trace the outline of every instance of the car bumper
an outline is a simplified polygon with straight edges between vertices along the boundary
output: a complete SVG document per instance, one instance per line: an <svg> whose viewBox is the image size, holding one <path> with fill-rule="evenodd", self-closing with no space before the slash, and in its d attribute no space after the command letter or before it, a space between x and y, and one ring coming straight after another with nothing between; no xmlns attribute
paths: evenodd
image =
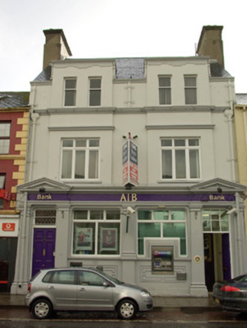
<svg viewBox="0 0 247 328"><path fill-rule="evenodd" d="M213 299L215 305L220 307L225 310L232 311L247 312L247 299L243 300L239 299L223 298L219 298L221 297L214 296Z"/></svg>

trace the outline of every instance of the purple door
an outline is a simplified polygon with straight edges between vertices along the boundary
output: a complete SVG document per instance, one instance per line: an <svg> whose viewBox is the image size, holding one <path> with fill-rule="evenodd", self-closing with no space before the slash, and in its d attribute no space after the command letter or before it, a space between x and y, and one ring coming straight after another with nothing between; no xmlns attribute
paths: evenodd
<svg viewBox="0 0 247 328"><path fill-rule="evenodd" d="M222 254L223 272L223 279L226 280L230 279L231 277L231 273L230 256L230 251L229 238L229 234L222 234Z"/></svg>
<svg viewBox="0 0 247 328"><path fill-rule="evenodd" d="M33 255L33 261L32 276L36 274L40 269L51 268L55 267L54 266L54 257L55 247L56 229L54 228L35 228L34 231Z"/></svg>

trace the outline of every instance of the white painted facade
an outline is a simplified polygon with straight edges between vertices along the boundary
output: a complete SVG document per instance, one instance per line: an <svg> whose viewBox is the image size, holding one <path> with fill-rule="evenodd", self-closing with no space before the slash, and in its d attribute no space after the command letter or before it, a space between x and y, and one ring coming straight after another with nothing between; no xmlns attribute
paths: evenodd
<svg viewBox="0 0 247 328"><path fill-rule="evenodd" d="M32 110L30 121L29 146L29 156L26 168L26 182L18 188L18 204L22 221L21 232L28 237L19 244L15 279L11 293L24 293L32 271L34 229L38 227L35 221L35 211L41 209L52 209L56 211L56 222L52 227L56 229L56 241L54 253L55 267L70 266L72 262L83 263L83 267L102 265L105 271L120 279L146 287L155 295L181 295L206 296L208 292L205 276L203 216L203 211L208 209L227 211L233 207L238 211L228 216L229 228L225 232L229 235L230 245L230 268L232 277L246 271L246 255L244 233L243 204L241 196L246 187L235 183L235 161L232 141L232 104L234 100L234 79L230 76L212 77L210 71L210 57L195 57L177 58L144 58L143 77L116 78L116 59L77 59L53 61L51 65L51 80L32 81L30 102ZM93 209L118 208L120 213L119 253L114 255L86 254L73 254L73 214L76 209ZM159 209L170 211L182 209L185 213L186 253L181 255L179 238L147 237L144 241L144 254L138 254L138 211L150 210L155 211ZM162 163L161 142L163 138L178 139L198 139L200 176L192 179L163 179L162 174ZM99 154L99 174L97 179L62 179L62 139L100 139ZM138 147L138 185L126 190L122 183L122 146L130 134L131 138ZM153 273L151 266L151 246L173 246L173 270L169 272ZM222 278L223 266L222 261L216 253L222 248L220 237L224 231L209 231L214 243L214 278ZM171 77L171 105L159 105L159 76ZM184 75L196 77L197 104L185 105ZM89 80L93 77L101 78L101 106L89 106ZM76 78L76 106L64 106L65 78ZM101 195L102 199L94 198L90 201L68 200L67 195ZM130 216L129 228L127 232L126 207L132 206L136 212ZM103 195L119 195L118 200L104 199ZM53 198L53 194L66 195L64 201ZM179 195L185 196L181 201L173 200ZM168 197L166 201L160 200L160 194ZM201 195L201 199L194 200L194 195ZM44 194L40 193L40 188L45 188ZM173 195L174 199L169 199L168 195ZM226 194L232 196L223 198Z"/></svg>

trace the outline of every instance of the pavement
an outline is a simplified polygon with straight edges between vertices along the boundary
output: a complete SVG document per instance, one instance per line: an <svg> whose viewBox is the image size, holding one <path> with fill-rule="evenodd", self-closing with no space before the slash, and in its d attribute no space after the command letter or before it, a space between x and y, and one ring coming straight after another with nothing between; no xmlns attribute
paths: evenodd
<svg viewBox="0 0 247 328"><path fill-rule="evenodd" d="M154 305L154 309L171 308L206 308L211 309L216 307L213 303L213 298L212 293L209 293L208 297L189 297L173 296L169 297L163 296L153 296ZM7 293L0 293L0 307L21 307L25 306L25 295L15 295Z"/></svg>

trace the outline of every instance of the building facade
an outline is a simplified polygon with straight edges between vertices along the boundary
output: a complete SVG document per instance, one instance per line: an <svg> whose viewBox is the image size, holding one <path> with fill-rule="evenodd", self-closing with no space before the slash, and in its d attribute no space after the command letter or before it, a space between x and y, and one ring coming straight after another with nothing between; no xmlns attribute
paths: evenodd
<svg viewBox="0 0 247 328"><path fill-rule="evenodd" d="M246 169L247 165L247 137L246 139L247 133L247 116L246 112L247 108L247 94L236 94L236 99L234 111L235 136L236 146L236 150L237 168L238 182L244 185L247 185L247 173ZM245 195L244 199L245 207L245 226L247 226L247 208L246 210L247 202L247 198ZM247 235L247 230L246 233Z"/></svg>
<svg viewBox="0 0 247 328"><path fill-rule="evenodd" d="M148 288L153 295L182 295L207 296L215 280L240 274L246 270L246 254L242 195L246 187L236 182L233 142L233 126L234 80L217 61L207 55L167 58L70 59L65 56L50 59L49 64L31 84L31 110L29 152L27 161L28 173L25 183L18 187L18 206L21 218L21 231L27 238L18 244L15 280L11 288L12 293L25 293L29 278L42 268L53 267L84 266L88 267L103 266L104 271L122 280ZM55 39L62 43L60 47L68 57L71 53L62 30L44 31L48 43Z"/></svg>
<svg viewBox="0 0 247 328"><path fill-rule="evenodd" d="M29 92L0 92L0 292L9 292L14 278L15 266L17 243L19 231L19 210L16 209L16 186L24 183L25 169L25 160L28 130L28 122L29 108L28 104L29 98Z"/></svg>

